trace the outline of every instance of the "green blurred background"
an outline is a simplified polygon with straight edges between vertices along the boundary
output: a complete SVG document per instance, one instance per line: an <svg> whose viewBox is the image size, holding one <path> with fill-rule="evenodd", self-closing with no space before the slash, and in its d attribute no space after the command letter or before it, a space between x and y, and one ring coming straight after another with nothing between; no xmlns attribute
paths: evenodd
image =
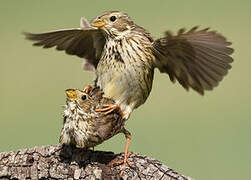
<svg viewBox="0 0 251 180"><path fill-rule="evenodd" d="M135 22L149 30L154 37L160 37L167 28L175 32L182 27L190 28L195 25L201 25L201 27L212 27L226 36L233 44L235 50L233 68L220 85L213 92L209 92L203 97L192 91L188 93L178 84L174 85L170 82L167 75L156 72L152 93L146 103L133 113L127 124L127 128L132 132L133 136L130 151L145 154L158 159L176 170L196 179L210 180L223 179L250 179L248 173L251 169L251 132L251 74L250 70L251 62L251 1L246 0L238 1L231 0L227 1L212 0L208 1L134 1L86 1L46 0L40 1L28 0L22 1L2 0L0 8L0 93L1 97L0 106L0 151L7 151L36 146L52 144L57 144L62 122L62 106L65 102L64 90L68 88L82 88L93 81L93 73L82 71L81 66L82 60L51 49L47 50L32 47L31 42L25 40L21 31L40 32L62 28L78 27L80 17L84 16L89 19L107 10L120 10L129 14ZM124 150L125 139L123 135L117 135L95 149L119 152Z"/></svg>

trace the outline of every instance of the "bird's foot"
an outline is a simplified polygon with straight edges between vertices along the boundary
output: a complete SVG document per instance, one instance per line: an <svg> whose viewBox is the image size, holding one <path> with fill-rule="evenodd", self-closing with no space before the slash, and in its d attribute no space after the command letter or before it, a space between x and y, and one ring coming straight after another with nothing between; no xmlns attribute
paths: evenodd
<svg viewBox="0 0 251 180"><path fill-rule="evenodd" d="M122 118L124 115L124 114L120 107L118 106L120 105L113 104L109 104L107 105L103 105L103 108L97 109L94 111L99 112L105 112L105 116L106 115L116 110L117 111L118 111Z"/></svg>
<svg viewBox="0 0 251 180"><path fill-rule="evenodd" d="M93 88L91 85L87 85L86 87L85 85L83 92L84 90L84 93L88 94Z"/></svg>
<svg viewBox="0 0 251 180"><path fill-rule="evenodd" d="M133 168L131 164L128 160L128 157L132 154L129 152L127 152L127 155L125 152L123 161L122 159L115 159L110 162L109 162L108 166L113 167L117 166L122 165L122 169L120 173L120 177L122 177L124 173L127 166L131 168Z"/></svg>
<svg viewBox="0 0 251 180"><path fill-rule="evenodd" d="M132 154L129 151L129 147L131 139L131 133L127 130L124 128L120 131L125 135L126 139L126 146L124 155L124 159L122 160L116 160L111 162L111 164L109 163L111 165L119 165L123 164L122 167L122 169L120 173L120 177L122 177L125 171L127 165L131 168L133 168L128 160L128 157Z"/></svg>
<svg viewBox="0 0 251 180"><path fill-rule="evenodd" d="M122 177L125 171L127 165L128 166L131 168L132 168L132 166L128 160L128 157L132 154L129 152L126 153L125 151L124 156L124 157L122 169L120 173L121 178Z"/></svg>

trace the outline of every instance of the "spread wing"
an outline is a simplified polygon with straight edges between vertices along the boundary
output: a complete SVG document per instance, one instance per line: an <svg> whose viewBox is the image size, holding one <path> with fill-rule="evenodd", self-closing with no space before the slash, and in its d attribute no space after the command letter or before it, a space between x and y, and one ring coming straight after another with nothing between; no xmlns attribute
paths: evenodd
<svg viewBox="0 0 251 180"><path fill-rule="evenodd" d="M81 28L69 29L60 30L49 32L39 34L25 33L24 33L27 39L34 41L36 41L33 45L37 46L41 46L44 48L50 48L55 46L57 50L61 51L64 50L67 54L71 55L75 55L79 57L87 59L86 60L88 65L94 66L94 68L96 68L100 58L103 48L105 42L105 38L101 32L97 29L89 27L85 27Z"/></svg>
<svg viewBox="0 0 251 180"><path fill-rule="evenodd" d="M231 43L226 41L226 38L220 34L213 31L209 31L209 28L197 31L198 27L194 27L186 33L184 29L179 30L178 35L173 35L169 32L166 32L165 37L155 40L153 44L153 51L156 58L154 63L157 68L162 72L168 73L171 81L174 82L177 80L187 91L190 87L202 95L204 94L204 90L211 90L218 85L218 84L223 78L231 67L230 63L234 60L229 56L233 53L233 49L229 47Z"/></svg>

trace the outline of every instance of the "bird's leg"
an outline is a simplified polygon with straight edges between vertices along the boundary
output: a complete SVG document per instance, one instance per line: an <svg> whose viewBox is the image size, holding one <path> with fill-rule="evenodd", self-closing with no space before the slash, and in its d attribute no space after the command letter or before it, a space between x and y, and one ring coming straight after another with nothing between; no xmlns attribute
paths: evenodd
<svg viewBox="0 0 251 180"><path fill-rule="evenodd" d="M83 92L84 90L84 93L88 94L93 88L91 85L87 85L86 87L85 85Z"/></svg>
<svg viewBox="0 0 251 180"><path fill-rule="evenodd" d="M126 168L126 164L128 164L129 167L131 167L130 162L129 164L128 158L130 155L129 151L129 147L131 139L131 133L127 130L124 128L123 127L122 131L124 134L126 138L126 148L124 153L124 157L122 170L120 174L120 176L123 176L123 174Z"/></svg>
<svg viewBox="0 0 251 180"><path fill-rule="evenodd" d="M109 104L107 105L103 105L103 108L97 109L94 111L101 112L105 112L106 115L116 110L117 110L122 118L123 118L124 114L119 105L115 104Z"/></svg>
<svg viewBox="0 0 251 180"><path fill-rule="evenodd" d="M124 159L122 160L117 160L113 161L108 164L110 166L117 166L123 164L122 167L122 169L120 173L120 177L122 177L126 168L126 164L127 165L130 167L132 167L129 161L128 160L129 155L130 157L129 147L131 138L131 134L128 130L127 131L124 127L121 132L125 135L126 139L126 148L124 154Z"/></svg>

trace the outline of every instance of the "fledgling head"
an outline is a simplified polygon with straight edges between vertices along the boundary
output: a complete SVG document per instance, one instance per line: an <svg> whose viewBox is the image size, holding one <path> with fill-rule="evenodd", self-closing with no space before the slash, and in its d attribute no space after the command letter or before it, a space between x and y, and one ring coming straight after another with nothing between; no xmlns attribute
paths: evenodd
<svg viewBox="0 0 251 180"><path fill-rule="evenodd" d="M65 90L65 91L67 98L67 102L73 106L77 106L84 110L86 110L92 107L94 102L93 101L91 97L87 94L80 90L76 89L69 89Z"/></svg>
<svg viewBox="0 0 251 180"><path fill-rule="evenodd" d="M117 11L107 11L109 12L105 12L95 18L91 21L91 26L99 28L105 31L105 33L106 33L111 36L121 36L124 32L129 31L130 31L134 24L133 22L127 14Z"/></svg>

